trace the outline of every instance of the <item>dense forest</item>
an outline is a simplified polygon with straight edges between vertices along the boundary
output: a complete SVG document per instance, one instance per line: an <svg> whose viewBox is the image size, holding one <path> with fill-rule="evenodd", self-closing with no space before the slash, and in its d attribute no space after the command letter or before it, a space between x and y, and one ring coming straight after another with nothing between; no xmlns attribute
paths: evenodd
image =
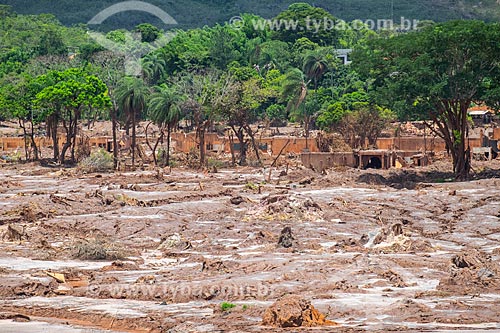
<svg viewBox="0 0 500 333"><path fill-rule="evenodd" d="M401 17L423 20L432 20L438 22L453 19L477 19L493 21L500 19L500 7L496 0L425 0L421 1L399 0L318 0L314 1L303 1L325 9L337 17L347 21L373 19L397 19ZM164 10L174 17L179 23L181 28L194 28L226 22L232 17L241 13L252 13L267 18L271 18L287 8L294 0L269 1L257 0L252 1L234 0L230 1L212 0L181 0L175 1L154 0L148 1ZM33 14L52 13L65 25L70 25L88 22L92 17L107 7L121 1L115 0L101 0L85 1L61 0L56 2L48 0L3 0L2 3L12 6L15 11L22 14ZM154 17L146 17L140 13L135 13L132 17L128 15L118 15L106 22L106 28L132 28L145 19L154 20Z"/></svg>
<svg viewBox="0 0 500 333"><path fill-rule="evenodd" d="M434 131L445 140L452 153L456 174L466 178L469 168L465 140L467 129L467 109L473 102L485 102L494 107L498 104L500 69L498 57L499 25L476 21L453 21L437 24L426 20L410 32L397 28L374 31L359 23L340 21L325 9L297 2L278 14L276 20L296 20L302 28L275 30L268 27L256 28L251 22L262 19L252 14L242 14L242 25L219 24L186 30L176 30L173 36L148 23L142 23L131 29L141 37L133 40L128 30L110 30L97 44L84 25L65 27L53 15L19 15L8 6L0 6L0 118L18 120L30 148L27 158L38 159L35 137L39 130L53 139L53 159L62 163L78 160L75 148L81 120L112 120L116 163L118 156L116 128L123 127L132 139L132 165L135 159L137 121L148 120L157 125L160 133L152 154L158 164L156 148L165 150L163 163L169 164L169 137L183 119L198 136L200 167L207 163L204 138L207 131L228 129L232 140L241 147L233 163L246 164L249 150L260 160L256 139L256 125L281 126L290 121L302 124L304 137L308 138L312 129L339 133L353 149L372 145L388 122L394 120L423 119L434 122ZM334 22L343 29L305 29L309 19ZM339 60L338 49L353 49L352 64L346 65ZM126 55L141 54L138 60L139 73L129 73L130 59ZM59 152L57 130L64 132L64 144ZM172 39L154 48L154 44L167 36ZM158 144L167 141L166 149Z"/></svg>

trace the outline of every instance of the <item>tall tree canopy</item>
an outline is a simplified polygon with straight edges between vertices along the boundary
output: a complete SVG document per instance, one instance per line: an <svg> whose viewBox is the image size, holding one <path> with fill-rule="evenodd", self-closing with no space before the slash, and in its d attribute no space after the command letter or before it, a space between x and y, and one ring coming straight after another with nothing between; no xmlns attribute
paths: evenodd
<svg viewBox="0 0 500 333"><path fill-rule="evenodd" d="M97 76L89 74L85 69L77 68L71 68L64 71L53 71L45 75L39 77L38 80L46 83L46 87L36 95L36 104L45 109L48 118L54 118L56 123L61 120L66 133L66 140L59 158L60 162L64 164L66 151L71 147L71 160L75 162L75 147L79 121L83 112L87 109L94 108L106 108L110 106L110 101L107 86Z"/></svg>
<svg viewBox="0 0 500 333"><path fill-rule="evenodd" d="M175 86L170 87L163 83L162 85L155 87L155 91L148 102L148 113L149 117L159 128L161 133L159 139L163 139L165 127L167 131L166 166L170 165L170 149L171 131L179 122L182 116L181 107L181 103L183 100L183 96L176 90ZM157 164L157 160L155 155L156 149L153 149L153 158Z"/></svg>
<svg viewBox="0 0 500 333"><path fill-rule="evenodd" d="M280 13L271 23L270 29L274 31L273 36L277 39L287 42L294 43L297 39L305 37L314 42L322 46L333 45L337 42L337 38L340 31L334 27L338 20L333 15L324 9L312 6L306 3L294 3L286 10Z"/></svg>
<svg viewBox="0 0 500 333"><path fill-rule="evenodd" d="M135 165L136 147L137 149L136 140L136 123L137 119L146 109L147 98L150 94L150 89L141 78L127 76L122 79L116 90L116 97L120 108L125 114L127 118L127 123L131 124L132 129L131 140L132 161L132 165Z"/></svg>
<svg viewBox="0 0 500 333"><path fill-rule="evenodd" d="M373 77L376 95L380 103L392 105L405 102L407 112L418 114L424 119L431 119L437 126L437 135L444 139L452 155L454 171L458 179L464 179L468 177L470 169L470 153L467 142L468 131L467 112L473 102L486 102L491 104L500 97L500 57L500 27L498 23L489 24L479 21L452 21L425 28L421 31L404 34L395 37L374 40L365 48L357 51L353 56L354 63L357 69L368 77Z"/></svg>

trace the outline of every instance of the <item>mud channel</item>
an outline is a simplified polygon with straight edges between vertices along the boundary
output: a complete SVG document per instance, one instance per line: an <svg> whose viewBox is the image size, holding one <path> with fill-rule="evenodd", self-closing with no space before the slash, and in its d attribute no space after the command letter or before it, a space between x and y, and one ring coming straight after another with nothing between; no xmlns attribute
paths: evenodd
<svg viewBox="0 0 500 333"><path fill-rule="evenodd" d="M445 178L429 182L413 173L385 171L342 171L321 175L299 168L285 172L265 169L233 169L211 174L182 170L80 175L71 170L50 169L29 165L0 167L0 332L7 332L299 332L420 332L500 332L500 178L492 178L460 183L450 182ZM261 325L263 313L279 298L288 294L300 295L339 326L333 327L280 329ZM284 239L282 232L288 226L292 233ZM223 309L224 302L234 305L231 309Z"/></svg>

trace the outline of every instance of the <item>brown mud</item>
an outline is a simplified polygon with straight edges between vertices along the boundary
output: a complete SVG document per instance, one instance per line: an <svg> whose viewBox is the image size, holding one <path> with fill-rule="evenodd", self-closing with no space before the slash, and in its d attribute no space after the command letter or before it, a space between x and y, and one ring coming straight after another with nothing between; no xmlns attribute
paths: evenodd
<svg viewBox="0 0 500 333"><path fill-rule="evenodd" d="M107 174L79 174L73 169L44 168L33 164L0 166L0 331L48 330L70 332L239 332L388 332L500 331L500 171L500 162L494 161L489 164L476 165L477 177L469 182L451 182L449 170L439 164L418 170L365 171L361 170L331 170L324 176L302 168L291 168L287 174L282 169L273 169L269 183L269 169L239 168L206 173L178 169ZM275 302L288 295L297 295L297 299L288 303L301 307L300 314L324 323L336 322L337 326L279 328L262 319Z"/></svg>

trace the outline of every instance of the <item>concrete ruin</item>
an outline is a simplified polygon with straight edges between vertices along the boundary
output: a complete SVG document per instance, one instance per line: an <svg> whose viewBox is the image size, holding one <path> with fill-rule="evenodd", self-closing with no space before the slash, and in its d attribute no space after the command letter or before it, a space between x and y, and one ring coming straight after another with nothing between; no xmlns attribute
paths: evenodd
<svg viewBox="0 0 500 333"><path fill-rule="evenodd" d="M424 154L418 151L386 150L359 150L351 152L323 153L301 153L301 160L303 165L318 172L323 172L328 169L342 166L354 168L365 169L371 168L376 169L388 169L392 167L398 168L407 167L412 165L417 166L424 166L430 164L430 159L428 154Z"/></svg>

